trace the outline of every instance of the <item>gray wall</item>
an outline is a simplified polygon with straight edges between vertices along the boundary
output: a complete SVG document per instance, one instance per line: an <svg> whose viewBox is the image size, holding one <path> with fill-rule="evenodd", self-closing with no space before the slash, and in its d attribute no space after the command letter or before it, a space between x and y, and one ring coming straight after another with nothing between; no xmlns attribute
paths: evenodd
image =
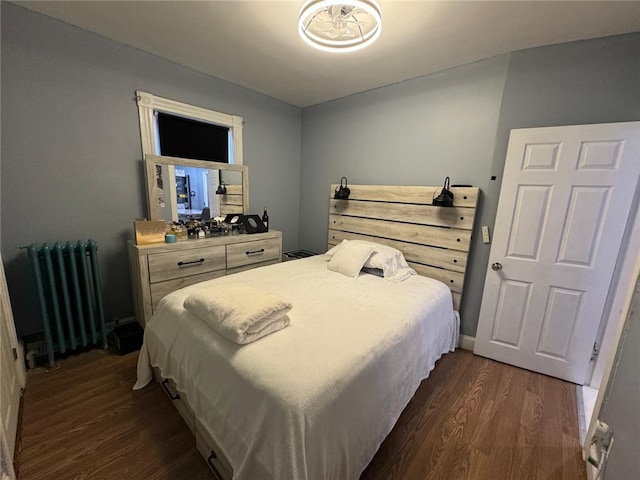
<svg viewBox="0 0 640 480"><path fill-rule="evenodd" d="M298 108L223 81L210 77L3 1L1 5L2 49L1 89L2 101L1 189L2 249L18 333L23 335L40 329L26 256L18 247L28 244L93 238L98 241L106 317L132 315L132 308L126 242L132 235L132 219L146 216L139 124L134 91L143 90L164 97L243 117L246 122L244 129L244 161L249 167L251 212L262 213L263 204L268 206L272 227L283 231L284 249L297 247L300 168L301 112Z"/></svg>
<svg viewBox="0 0 640 480"><path fill-rule="evenodd" d="M482 189L477 227L494 223L509 132L511 128L640 120L640 33L516 52L305 109L297 108L12 5L1 2L2 65L1 74L0 241L19 335L40 330L25 255L18 247L34 242L94 238L99 242L106 317L131 315L132 307L125 241L132 237L132 219L146 215L138 120L133 91L140 89L161 96L244 117L244 159L250 169L251 211L258 212L267 204L273 228L284 231L284 249L304 248L320 252L326 248L329 185L345 174L352 183L439 185L448 174L454 183L471 183ZM606 478L622 478L634 462L637 443L638 412L630 398L638 397L638 316L632 316L601 417L613 426L616 438ZM475 335L489 246L483 245L476 229L462 308L463 334Z"/></svg>
<svg viewBox="0 0 640 480"><path fill-rule="evenodd" d="M145 215L138 118L133 96L136 89L244 117L244 161L250 168L251 211L259 212L267 204L273 228L284 231L284 249L303 248L319 252L326 248L329 185L345 174L351 183L439 185L448 174L454 183L471 183L483 190L476 226L493 226L510 128L640 120L640 33L527 50L498 57L304 109L300 109L218 79L213 78L2 1L2 154L0 196L2 249L19 335L38 329L24 252L17 249L30 243L92 237L99 241L107 317L132 314L131 297L125 242L130 237L133 218ZM462 309L462 333L475 336L489 246L481 244L479 230L475 232Z"/></svg>
<svg viewBox="0 0 640 480"><path fill-rule="evenodd" d="M508 64L508 55L409 81L305 109L303 113L303 146L300 246L320 253L326 249L330 184L339 182L344 174L352 184L419 185L441 185L447 175L453 184L472 184L486 190L490 181L495 135L499 119L501 98ZM474 312L462 305L463 332L475 331L475 323L468 323ZM484 257L482 250L488 250L476 234L471 247L476 259ZM487 215L487 210L481 208L477 224L491 224L492 217ZM470 276L476 270L483 281L484 267L476 261L469 265Z"/></svg>
<svg viewBox="0 0 640 480"><path fill-rule="evenodd" d="M320 252L326 249L329 184L338 182L343 174L353 183L439 185L448 174L453 183L472 184L482 189L479 215L477 219L461 310L463 334L475 336L490 245L481 244L480 225L489 225L493 233L502 172L510 128L640 120L640 33L521 51L312 107L303 110L300 229L300 247Z"/></svg>

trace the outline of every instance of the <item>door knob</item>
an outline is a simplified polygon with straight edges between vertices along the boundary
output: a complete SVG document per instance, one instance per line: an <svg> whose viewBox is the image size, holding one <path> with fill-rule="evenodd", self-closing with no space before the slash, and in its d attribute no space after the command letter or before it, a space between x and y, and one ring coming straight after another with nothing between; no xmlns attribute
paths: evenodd
<svg viewBox="0 0 640 480"><path fill-rule="evenodd" d="M491 267L494 271L498 271L502 270L502 264L497 262L496 262L492 264Z"/></svg>

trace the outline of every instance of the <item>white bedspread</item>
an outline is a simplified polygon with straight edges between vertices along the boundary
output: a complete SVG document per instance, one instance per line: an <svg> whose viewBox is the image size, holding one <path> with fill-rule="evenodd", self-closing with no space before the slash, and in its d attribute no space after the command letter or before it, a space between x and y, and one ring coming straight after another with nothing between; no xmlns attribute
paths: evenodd
<svg viewBox="0 0 640 480"><path fill-rule="evenodd" d="M151 380L151 366L159 367L164 377L173 379L181 391L185 393L196 415L223 449L233 468L235 480L357 480L415 392L442 354L455 349L459 327L448 287L440 282L416 275L400 283L393 283L373 275L362 274L356 279L326 269L328 257L320 255L239 273L184 288L165 297L147 326L138 364L138 381L134 388L141 388ZM230 281L239 281L283 296L291 301L290 324L287 328L247 345L237 345L217 333L182 306L185 298L197 289Z"/></svg>

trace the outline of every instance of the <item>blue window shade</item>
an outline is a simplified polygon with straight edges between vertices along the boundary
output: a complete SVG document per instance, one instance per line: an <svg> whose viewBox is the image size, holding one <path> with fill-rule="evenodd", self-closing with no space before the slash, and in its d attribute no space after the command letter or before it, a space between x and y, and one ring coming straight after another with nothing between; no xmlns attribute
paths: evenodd
<svg viewBox="0 0 640 480"><path fill-rule="evenodd" d="M229 132L228 128L158 112L157 118L161 155L227 163L229 159Z"/></svg>

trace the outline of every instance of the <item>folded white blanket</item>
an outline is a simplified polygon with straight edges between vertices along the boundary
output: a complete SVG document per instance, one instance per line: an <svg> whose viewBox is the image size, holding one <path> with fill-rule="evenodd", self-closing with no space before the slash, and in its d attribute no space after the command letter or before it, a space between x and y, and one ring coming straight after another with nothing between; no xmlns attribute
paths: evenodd
<svg viewBox="0 0 640 480"><path fill-rule="evenodd" d="M190 295L184 301L184 308L192 312L219 333L235 343L246 344L254 341L288 326L290 322L289 318L286 314L292 307L291 303L282 297L267 291L244 284L231 283L201 289Z"/></svg>

